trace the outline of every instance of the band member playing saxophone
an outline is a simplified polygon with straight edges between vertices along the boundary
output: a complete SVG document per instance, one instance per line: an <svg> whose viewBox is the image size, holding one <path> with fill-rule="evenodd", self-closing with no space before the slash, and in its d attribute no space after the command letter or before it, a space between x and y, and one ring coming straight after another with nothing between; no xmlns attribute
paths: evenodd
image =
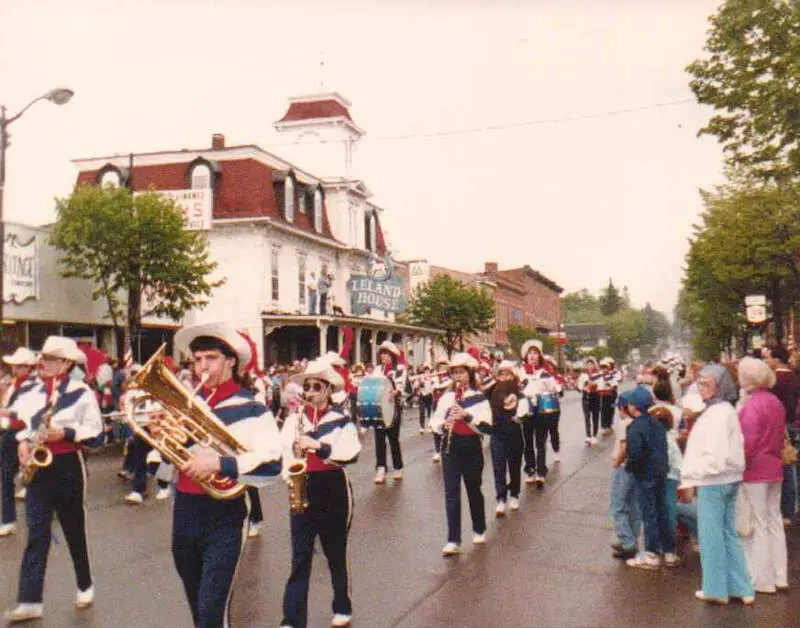
<svg viewBox="0 0 800 628"><path fill-rule="evenodd" d="M352 614L352 605L349 595L347 544L353 509L352 490L343 466L355 462L361 450L357 427L340 405L332 402L332 396L344 389L344 380L324 357L309 363L303 372L292 379L303 386L304 406L288 416L282 429L283 475L289 480L290 469L297 468L298 457L304 459L306 499L299 502L293 499L290 520L292 548L292 569L284 592L282 628L305 628L308 622L307 611L308 593L315 539L319 537L330 571L334 596L332 626L349 626Z"/></svg>
<svg viewBox="0 0 800 628"><path fill-rule="evenodd" d="M218 499L207 493L206 484L213 479L234 480L243 485L256 486L264 484L266 477L280 473L280 435L272 413L240 384L240 377L252 356L251 347L233 327L225 323L210 323L184 328L175 335L176 349L192 355L196 374L202 383L197 404L206 404L234 438L243 445L244 451L238 455L222 456L210 449L195 445L191 447L191 457L180 469L175 493L172 541L172 552L176 568L182 580L195 628L220 628L230 625L230 604L234 578L247 534L249 501L244 490L231 499ZM156 417L148 428L156 437L166 426Z"/></svg>
<svg viewBox="0 0 800 628"><path fill-rule="evenodd" d="M51 526L54 514L58 517L75 569L78 590L75 605L79 609L87 608L94 603L94 589L89 560L85 516L86 470L80 442L98 437L103 432L103 421L95 395L86 384L69 378L69 373L76 364L84 362L85 356L72 338L50 336L45 341L39 360L40 382L14 405L15 417L24 421L27 427L17 434L20 469L29 482L26 499L27 544L23 555L19 581L18 605L5 616L10 624L43 617L43 589L46 565L52 536Z"/></svg>
<svg viewBox="0 0 800 628"><path fill-rule="evenodd" d="M448 541L441 551L445 557L461 552L461 483L462 477L467 492L474 534L473 543L479 545L485 543L486 524L484 499L481 489L483 464L482 435L491 431L492 415L490 406L484 395L477 388L476 373L478 362L466 352L453 355L449 368L456 389L443 393L431 420L431 428L435 433L444 434L443 455L443 467L448 534Z"/></svg>

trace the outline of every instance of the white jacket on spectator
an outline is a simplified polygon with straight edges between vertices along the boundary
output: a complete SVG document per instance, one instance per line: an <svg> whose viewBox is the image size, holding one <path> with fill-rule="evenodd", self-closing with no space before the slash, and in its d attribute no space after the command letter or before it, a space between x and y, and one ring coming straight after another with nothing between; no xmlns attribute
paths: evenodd
<svg viewBox="0 0 800 628"><path fill-rule="evenodd" d="M741 482L745 466L744 443L737 413L729 402L722 401L709 406L698 418L689 436L681 468L681 485L688 487L694 486L723 485Z"/></svg>

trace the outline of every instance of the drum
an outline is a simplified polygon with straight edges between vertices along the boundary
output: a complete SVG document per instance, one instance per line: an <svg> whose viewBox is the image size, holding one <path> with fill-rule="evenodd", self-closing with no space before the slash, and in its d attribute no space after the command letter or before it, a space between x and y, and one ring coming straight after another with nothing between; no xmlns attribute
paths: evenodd
<svg viewBox="0 0 800 628"><path fill-rule="evenodd" d="M538 398L538 405L537 410L538 414L543 415L553 414L560 411L560 406L558 396L556 393L541 393Z"/></svg>
<svg viewBox="0 0 800 628"><path fill-rule="evenodd" d="M392 385L389 379L381 375L364 378L360 383L357 396L357 408L362 424L366 427L390 427L394 421L394 404L391 397Z"/></svg>

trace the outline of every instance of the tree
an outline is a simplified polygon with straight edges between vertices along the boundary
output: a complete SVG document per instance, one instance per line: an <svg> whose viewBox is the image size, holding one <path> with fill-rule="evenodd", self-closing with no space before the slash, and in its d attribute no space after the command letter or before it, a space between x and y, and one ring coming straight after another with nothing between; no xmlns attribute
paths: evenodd
<svg viewBox="0 0 800 628"><path fill-rule="evenodd" d="M204 307L213 288L223 282L210 282L207 278L217 265L209 259L207 240L202 232L185 230L181 209L171 199L153 192L133 196L127 188L80 186L68 197L57 200L57 220L50 235L50 242L60 253L61 276L91 280L96 286L92 296L94 300L105 299L110 317L116 328L124 321L128 342L137 337L140 331L142 318L153 315L179 321L189 309Z"/></svg>
<svg viewBox="0 0 800 628"><path fill-rule="evenodd" d="M644 318L641 312L633 309L627 309L618 312L608 320L607 326L608 334L608 349L615 359L622 361L626 360L631 350L640 346L644 324Z"/></svg>
<svg viewBox="0 0 800 628"><path fill-rule="evenodd" d="M690 86L699 102L713 107L717 111L699 133L715 136L722 146L729 164L765 180L791 180L800 173L800 100L797 93L797 85L800 78L800 3L781 0L727 0L709 20L711 24L705 46L708 57L692 62L687 69L692 78Z"/></svg>
<svg viewBox="0 0 800 628"><path fill-rule="evenodd" d="M564 324L593 323L603 321L603 315L600 305L599 300L584 288L578 292L570 293L562 297L562 308Z"/></svg>
<svg viewBox="0 0 800 628"><path fill-rule="evenodd" d="M492 297L485 291L475 286L465 286L459 281L447 275L438 275L420 285L414 291L405 318L413 324L441 329L445 331L442 343L449 357L456 349L463 350L465 342L469 337L479 333L488 331L493 327L495 314Z"/></svg>
<svg viewBox="0 0 800 628"><path fill-rule="evenodd" d="M520 350L523 343L528 340L533 339L540 340L543 344L543 353L553 355L555 354L556 346L553 338L547 334L543 334L528 326L524 325L510 325L507 331L510 345L513 353L521 359L525 359L520 354Z"/></svg>
<svg viewBox="0 0 800 628"><path fill-rule="evenodd" d="M624 303L622 297L610 278L608 285L601 293L599 300L601 312L606 316L613 316L623 307Z"/></svg>

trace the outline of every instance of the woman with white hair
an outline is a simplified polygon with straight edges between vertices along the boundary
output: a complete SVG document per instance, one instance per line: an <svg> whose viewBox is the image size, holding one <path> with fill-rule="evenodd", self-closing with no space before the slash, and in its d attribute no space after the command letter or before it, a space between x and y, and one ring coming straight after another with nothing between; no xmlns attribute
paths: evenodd
<svg viewBox="0 0 800 628"><path fill-rule="evenodd" d="M740 386L748 396L740 412L740 423L744 439L745 467L743 478L743 488L750 504L753 527L752 535L742 538L742 544L753 584L756 592L771 594L779 590L788 588L788 571L786 542L780 507L783 466L781 454L785 430L785 410L780 400L769 390L776 382L774 373L764 361L748 357L741 360L738 373Z"/></svg>

